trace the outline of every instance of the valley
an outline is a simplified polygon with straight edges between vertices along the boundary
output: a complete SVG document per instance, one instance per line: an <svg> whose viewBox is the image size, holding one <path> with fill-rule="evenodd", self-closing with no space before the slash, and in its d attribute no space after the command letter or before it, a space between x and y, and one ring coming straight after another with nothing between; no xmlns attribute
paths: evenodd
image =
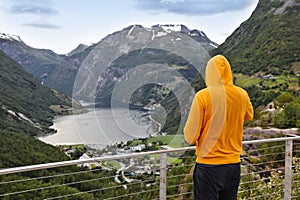
<svg viewBox="0 0 300 200"><path fill-rule="evenodd" d="M266 139L291 135L299 135L300 121L300 22L299 18L300 8L299 0L260 0L249 19L244 22L221 44L214 43L202 30L191 29L182 24L154 25L148 28L137 24L120 28L97 42L87 45L80 44L64 56L47 49L38 49L28 46L22 37L0 32L0 169L30 165L63 161L91 157L119 155L144 151L156 151L162 148L179 148L188 146L183 137L182 132L189 110L195 92L206 87L204 79L207 60L214 55L224 54L230 62L233 71L234 83L247 91L255 111L253 120L245 123L244 141ZM0 176L0 182L9 182L18 179L33 179L29 185L17 183L0 187L1 194L11 191L15 192L28 189L32 186L53 187L53 190L37 191L24 195L20 194L17 199L31 199L41 194L45 199L54 195L66 195L78 193L77 199L97 199L110 198L115 195L126 195L140 192L141 188L155 190L159 189L158 171L160 159L159 154L142 158L105 162L98 162L88 166L83 165L10 175ZM275 143L247 144L243 146L245 151L242 156L243 174L242 180L247 183L241 186L244 192L240 196L245 199L250 195L262 195L267 192L275 192L277 183L282 191L282 180L284 165L284 144ZM192 178L190 173L194 162L194 152L190 151L179 155L167 155L169 181L175 185L172 189L168 189L169 195L191 191L191 187L183 185L182 181L190 182ZM294 142L292 158L294 178L299 178L299 142ZM156 193L144 194L137 194L141 199L154 198ZM103 188L109 186L106 192L85 193L85 191ZM50 179L40 180L35 178L41 176L54 176ZM98 181L81 184L80 180L89 179ZM56 177L56 174L70 174L70 177ZM100 181L106 175L113 179ZM294 195L299 197L299 190L295 189ZM256 186L260 191L251 193ZM62 188L55 188L57 184L62 184ZM299 188L297 182L292 186ZM86 108L85 102L90 102ZM187 193L187 199L192 197ZM261 171L266 172L258 175Z"/></svg>

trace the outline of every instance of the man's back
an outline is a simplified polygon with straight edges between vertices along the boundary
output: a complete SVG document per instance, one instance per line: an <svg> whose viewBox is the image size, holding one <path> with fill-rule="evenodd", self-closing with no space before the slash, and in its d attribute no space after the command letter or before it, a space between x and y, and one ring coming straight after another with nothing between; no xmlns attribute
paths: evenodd
<svg viewBox="0 0 300 200"><path fill-rule="evenodd" d="M196 93L191 108L189 116L184 129L184 135L187 142L191 144L196 143L196 153L197 157L194 172L194 199L227 200L237 199L237 192L240 180L240 155L242 151L242 142L243 126L244 120L251 120L253 116L253 109L250 100L246 91L234 85L233 85L231 69L228 60L223 56L219 55L212 58L208 63L206 69L206 75L205 80L208 87Z"/></svg>
<svg viewBox="0 0 300 200"><path fill-rule="evenodd" d="M190 143L196 143L197 162L208 164L226 164L239 162L242 149L241 143L242 143L243 126L244 120L251 120L253 116L253 109L250 100L246 91L239 87L233 85L232 76L230 66L226 59L222 56L217 56L209 62L207 67L212 68L206 70L206 80L207 88L204 89L196 93L191 109L189 117L184 130L186 140Z"/></svg>

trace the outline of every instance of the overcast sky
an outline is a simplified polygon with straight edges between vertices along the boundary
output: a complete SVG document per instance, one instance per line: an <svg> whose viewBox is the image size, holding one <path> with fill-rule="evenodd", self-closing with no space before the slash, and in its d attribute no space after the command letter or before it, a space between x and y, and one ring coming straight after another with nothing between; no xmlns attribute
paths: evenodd
<svg viewBox="0 0 300 200"><path fill-rule="evenodd" d="M150 27L157 24L183 24L192 29L197 29L205 32L208 37L216 43L220 44L243 22L250 17L259 0L0 0L0 32L17 35L28 45L37 48L51 49L57 53L66 54L75 48L81 43L97 42L107 35L134 24L139 24L145 27Z"/></svg>

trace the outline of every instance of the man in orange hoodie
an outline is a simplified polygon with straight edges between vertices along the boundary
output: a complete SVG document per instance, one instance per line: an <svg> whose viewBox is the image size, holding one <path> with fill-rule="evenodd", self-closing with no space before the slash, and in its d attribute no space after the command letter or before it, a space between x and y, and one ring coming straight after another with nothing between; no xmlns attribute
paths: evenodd
<svg viewBox="0 0 300 200"><path fill-rule="evenodd" d="M242 152L242 145L243 125L245 120L251 120L253 117L253 108L248 95L246 91L239 87L233 84L231 68L229 63L225 57L221 55L217 55L209 60L206 67L205 81L207 87L197 92L194 98L184 130L185 140L190 144L196 144L196 161L194 173L194 200L233 200L237 199L237 193L240 180L240 155Z"/></svg>

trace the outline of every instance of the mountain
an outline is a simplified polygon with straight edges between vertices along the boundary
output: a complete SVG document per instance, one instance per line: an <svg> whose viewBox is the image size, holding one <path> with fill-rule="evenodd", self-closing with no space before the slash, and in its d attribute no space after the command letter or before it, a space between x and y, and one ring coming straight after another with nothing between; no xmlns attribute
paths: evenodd
<svg viewBox="0 0 300 200"><path fill-rule="evenodd" d="M210 40L206 34L202 31L195 29L190 30L189 28L184 25L181 24L177 25L172 24L162 25L159 24L157 25L152 26L152 28L161 28L165 30L166 31L173 31L184 34L192 38L198 42L208 50L211 50L216 48L217 46L218 48L218 44Z"/></svg>
<svg viewBox="0 0 300 200"><path fill-rule="evenodd" d="M53 133L54 130L49 128L52 123L52 118L56 115L58 110L67 110L71 108L72 104L71 99L42 85L39 81L27 72L17 63L6 55L4 52L0 51L0 124L0 143L1 147L0 152L0 168L5 168L18 166L51 162L65 160L69 158L58 148L44 143L31 136L40 136L46 134Z"/></svg>
<svg viewBox="0 0 300 200"><path fill-rule="evenodd" d="M259 0L258 4L249 19L244 22L228 37L224 43L220 45L215 49L211 51L211 55L222 54L228 58L231 64L234 74L234 81L239 85L245 88L248 92L252 102L255 108L265 106L282 93L288 92L297 97L300 91L300 46L298 45L300 42L300 4L299 0Z"/></svg>
<svg viewBox="0 0 300 200"><path fill-rule="evenodd" d="M0 105L0 118L1 122L0 126L0 130L4 130L21 133L25 133L32 136L42 135L53 131L48 128L52 123L51 121L56 113L54 108L65 109L70 109L72 105L72 101L67 97L42 85L38 80L28 73L17 63L6 55L4 52L0 51Z"/></svg>
<svg viewBox="0 0 300 200"><path fill-rule="evenodd" d="M82 63L92 50L105 41L108 41L114 35L123 31L127 32L134 26L130 26L120 31L118 31L109 35L99 42L95 44L81 44L76 48L66 55L58 55L50 50L33 48L27 45L21 40L19 36L9 35L10 34L0 33L0 49L24 67L26 71L30 73L40 80L44 84L52 88L71 96L73 92L73 85L76 80L77 73ZM171 31L183 34L194 39L194 40L198 42L208 51L213 49L219 45L212 41L202 31L189 29L183 25L156 25L150 28L145 28L136 24L134 27L140 27L143 31L148 33L153 31L155 29L161 29L161 33L166 33ZM151 40L150 36L149 40Z"/></svg>
<svg viewBox="0 0 300 200"><path fill-rule="evenodd" d="M0 50L4 51L7 55L23 66L25 70L37 78L44 84L52 88L71 96L72 92L72 82L75 78L77 70L79 66L77 63L77 59L71 59L64 55L59 55L50 50L42 49L36 49L29 46L22 41L19 36L16 36L3 33L0 32Z"/></svg>
<svg viewBox="0 0 300 200"><path fill-rule="evenodd" d="M221 53L229 58L232 64L232 68L234 72L252 75L256 73L269 74L277 75L282 74L284 70L291 71L299 71L300 53L300 14L300 4L299 0L259 0L258 4L256 8L249 19L244 22L227 38L225 42L212 51L212 55Z"/></svg>
<svg viewBox="0 0 300 200"><path fill-rule="evenodd" d="M166 113L181 113L176 109L180 108L174 92L167 89L170 85L181 94L187 91L180 91L179 83L186 80L190 83L198 73L195 68L203 65L206 59L203 58L200 64L201 58L195 56L200 53L195 51L199 48L204 51L203 56L207 56L209 51L219 46L207 37L204 32L197 30L191 30L183 25L170 25L156 25L148 28L138 25L133 25L111 34L107 36L97 43L90 45L80 45L75 49L66 55L58 55L50 50L32 48L25 44L18 36L14 36L2 33L0 35L0 48L8 55L24 67L25 70L33 75L46 86L55 89L68 95L72 95L79 100L96 101L100 105L109 105L114 87L118 82L122 81L127 73L136 66L152 63L160 65L171 66L170 70L161 71L160 78L166 80L170 79L168 72L173 71L179 72L169 82L169 86L163 85L159 85L159 82L147 84L133 91L133 97L129 100L130 104L149 107L159 103L170 106ZM93 56L97 57L98 64L105 61L106 55L118 55L112 59L101 67L106 69L95 76L88 66L93 62L89 58ZM187 44L182 43L182 49L190 48L186 54L187 58L184 57L176 45L180 43L182 37L186 37ZM117 54L110 52L106 53L105 51L113 51L112 44L118 44L120 52ZM154 79L157 74L147 73L147 79ZM166 50L157 47L163 45L175 48ZM92 84L86 84L87 81L93 79L96 81ZM131 46L136 44L138 48ZM91 88L97 88L92 92ZM195 44L197 48L192 48ZM172 120L171 116L168 120Z"/></svg>
<svg viewBox="0 0 300 200"><path fill-rule="evenodd" d="M103 101L109 102L112 91L117 83L125 79L131 69L137 66L149 63L166 64L175 67L189 82L196 76L195 67L179 54L190 54L188 57L195 57L197 53L199 54L203 51L207 52L215 48L217 44L211 41L203 32L195 30L190 30L183 25L155 25L150 28L146 28L140 25L132 25L107 36L98 43L86 49L86 51L72 56L80 56L90 50L90 55L86 56L83 64L78 72L77 79L74 86L74 98L81 99L93 102L96 94L96 101L103 103ZM179 52L189 48L189 52ZM197 52L195 52L197 48L202 48ZM198 62L196 67L201 67ZM191 46L197 46L194 50ZM181 49L178 48L180 43ZM97 86L96 90L93 89ZM194 55L190 55L194 52Z"/></svg>
<svg viewBox="0 0 300 200"><path fill-rule="evenodd" d="M187 111L185 106L190 99L185 97L190 95L190 84L199 72L197 71L205 65L209 56L209 51L215 48L217 44L213 43L203 32L195 30L190 30L186 27L182 25L156 25L148 28L138 25L134 25L125 28L106 37L98 43L93 46L91 52L85 59L78 73L74 88L73 97L87 101L97 102L97 106L111 106L111 102L116 106L127 106L128 104L139 107L154 108L161 111L165 107L164 113L167 117L166 126L162 128L165 132L176 134L176 128L179 124L174 124L174 117L180 119L180 113ZM157 119L162 116L157 115ZM178 105L181 103L185 105Z"/></svg>
<svg viewBox="0 0 300 200"><path fill-rule="evenodd" d="M71 159L58 147L47 144L31 136L39 136L42 134L52 132L48 128L55 113L51 108L68 109L72 105L68 98L63 95L44 86L35 78L27 72L17 63L6 55L4 52L0 51L0 147L0 169L63 161ZM41 170L23 173L17 173L10 175L1 175L1 192L2 195L10 194L3 199L34 199L38 197L47 198L64 195L67 193L76 193L85 192L79 187L66 185L57 189L57 184L61 185L65 184L64 180L50 179L37 180L42 176L53 177L54 174L62 174L69 173L70 176L73 172L87 170L76 166L70 166L66 168L58 168L46 170ZM92 177L95 179L103 176L109 172L101 172L96 175L91 174L84 177L86 180ZM23 191L30 188L35 188L42 187L46 190L40 191L33 191L22 193L16 191ZM94 199L93 195L76 195L76 199ZM101 186L93 184L86 183L85 187L94 189L104 187L101 182ZM31 180L29 184L22 182L17 182L14 180ZM78 181L83 178L81 176L77 178L74 176L70 179ZM111 172L112 177L114 172Z"/></svg>
<svg viewBox="0 0 300 200"><path fill-rule="evenodd" d="M94 44L79 44L76 48L67 54L67 56L71 56L75 54L81 53L82 52L89 47L93 45Z"/></svg>

